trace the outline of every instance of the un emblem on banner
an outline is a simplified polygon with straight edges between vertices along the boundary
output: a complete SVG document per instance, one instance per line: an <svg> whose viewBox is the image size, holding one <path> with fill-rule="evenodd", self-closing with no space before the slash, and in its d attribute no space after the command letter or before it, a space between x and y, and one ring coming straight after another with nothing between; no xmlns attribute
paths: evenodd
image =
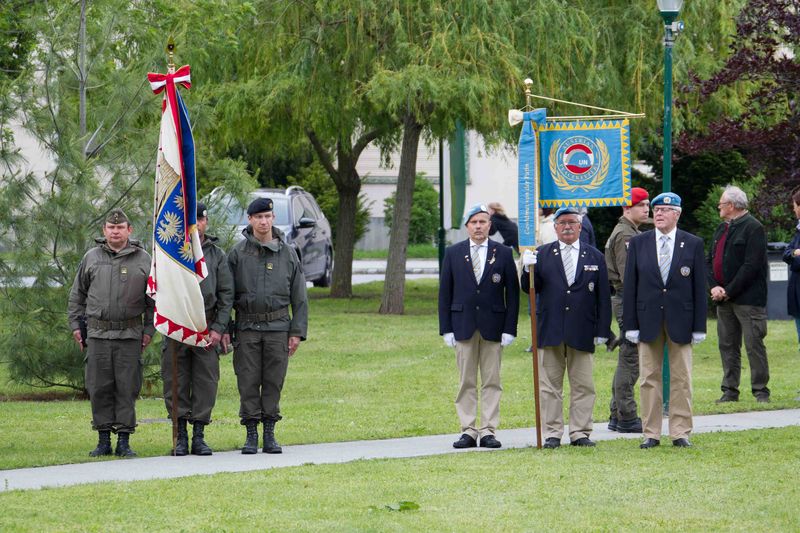
<svg viewBox="0 0 800 533"><path fill-rule="evenodd" d="M584 136L579 135L553 142L551 147L549 157L550 172L557 187L567 191L590 191L601 186L609 173L610 159L608 149L605 143L599 139L595 140Z"/></svg>

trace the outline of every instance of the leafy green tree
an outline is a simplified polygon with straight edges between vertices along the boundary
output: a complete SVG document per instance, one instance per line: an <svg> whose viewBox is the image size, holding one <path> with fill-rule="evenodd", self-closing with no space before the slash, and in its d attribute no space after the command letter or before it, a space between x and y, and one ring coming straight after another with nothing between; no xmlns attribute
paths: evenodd
<svg viewBox="0 0 800 533"><path fill-rule="evenodd" d="M432 244L436 236L439 225L439 217L438 192L423 175L417 174L414 187L412 211L408 231L410 244ZM391 228L396 195L395 192L384 200L384 222L387 227Z"/></svg>

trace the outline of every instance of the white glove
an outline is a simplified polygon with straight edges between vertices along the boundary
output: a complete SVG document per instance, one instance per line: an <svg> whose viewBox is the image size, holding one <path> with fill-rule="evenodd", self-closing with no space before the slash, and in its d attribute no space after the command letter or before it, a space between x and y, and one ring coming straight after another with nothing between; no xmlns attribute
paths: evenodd
<svg viewBox="0 0 800 533"><path fill-rule="evenodd" d="M503 333L501 337L501 346L504 347L511 345L515 338L514 336L506 333Z"/></svg>
<svg viewBox="0 0 800 533"><path fill-rule="evenodd" d="M444 342L446 346L453 348L456 346L456 341L453 333L445 333L443 336Z"/></svg>
<svg viewBox="0 0 800 533"><path fill-rule="evenodd" d="M605 344L608 340L608 338L602 337L595 337L594 340L594 345L598 345Z"/></svg>
<svg viewBox="0 0 800 533"><path fill-rule="evenodd" d="M693 332L692 335L692 344L698 344L706 339L706 333L700 332Z"/></svg>
<svg viewBox="0 0 800 533"><path fill-rule="evenodd" d="M639 330L631 330L625 332L625 338L630 342L634 344L638 344L639 342Z"/></svg>
<svg viewBox="0 0 800 533"><path fill-rule="evenodd" d="M529 272L529 266L537 264L537 257L538 251L534 251L527 249L523 252L522 258L522 262L525 272Z"/></svg>

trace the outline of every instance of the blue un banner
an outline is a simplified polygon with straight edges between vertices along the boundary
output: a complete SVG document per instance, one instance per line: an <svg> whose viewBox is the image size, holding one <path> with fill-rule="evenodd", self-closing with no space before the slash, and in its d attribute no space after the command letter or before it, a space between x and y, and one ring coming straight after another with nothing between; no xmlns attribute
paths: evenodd
<svg viewBox="0 0 800 533"><path fill-rule="evenodd" d="M539 127L539 156L541 167L539 207L581 206L589 207L626 205L631 187L630 172L629 120L607 120L548 122Z"/></svg>

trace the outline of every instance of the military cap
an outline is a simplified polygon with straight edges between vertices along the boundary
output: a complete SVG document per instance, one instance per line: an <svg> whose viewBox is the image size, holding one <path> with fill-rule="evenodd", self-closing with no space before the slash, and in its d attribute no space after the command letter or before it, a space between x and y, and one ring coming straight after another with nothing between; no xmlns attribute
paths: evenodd
<svg viewBox="0 0 800 533"><path fill-rule="evenodd" d="M253 215L258 213L267 212L271 212L273 209L273 202L271 199L262 197L263 198L258 198L250 203L247 210L247 215Z"/></svg>
<svg viewBox="0 0 800 533"><path fill-rule="evenodd" d="M489 214L488 207L484 204L475 204L466 212L464 216L462 225L466 226L470 219L475 215L479 213L485 213Z"/></svg>
<svg viewBox="0 0 800 533"><path fill-rule="evenodd" d="M631 190L631 200L628 205L629 207L634 206L643 201L649 198L649 193L645 189L638 187L633 187Z"/></svg>
<svg viewBox="0 0 800 533"><path fill-rule="evenodd" d="M207 218L208 214L207 208L206 207L204 203L198 201L197 206L197 215L196 213L197 218Z"/></svg>
<svg viewBox="0 0 800 533"><path fill-rule="evenodd" d="M554 216L554 220L557 220L561 216L567 214L577 215L581 216L579 208L575 207L566 206L560 208L556 211Z"/></svg>
<svg viewBox="0 0 800 533"><path fill-rule="evenodd" d="M128 218L122 209L114 208L108 214L105 220L106 223L111 224L115 224L130 223Z"/></svg>
<svg viewBox="0 0 800 533"><path fill-rule="evenodd" d="M671 207L679 211L681 210L681 198L677 194L670 192L666 192L658 195L651 201L651 207L662 206Z"/></svg>

